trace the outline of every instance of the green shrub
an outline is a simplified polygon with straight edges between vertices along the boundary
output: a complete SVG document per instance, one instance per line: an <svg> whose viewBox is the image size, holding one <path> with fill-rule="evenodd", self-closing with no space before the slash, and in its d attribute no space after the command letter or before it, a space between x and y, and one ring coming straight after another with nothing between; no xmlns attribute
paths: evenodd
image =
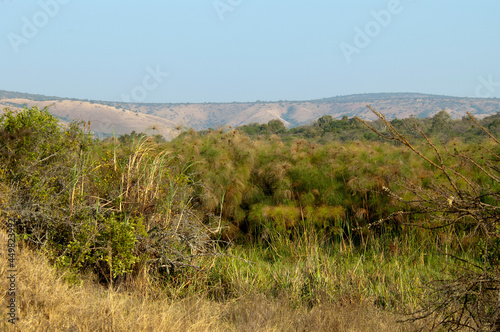
<svg viewBox="0 0 500 332"><path fill-rule="evenodd" d="M147 236L141 218L127 218L114 214L107 216L100 216L95 219L89 219L80 224L75 233L74 239L68 244L64 254L58 257L61 266L83 270L97 267L101 270L97 272L110 281L117 277L131 272L133 266L138 260L136 245L139 237Z"/></svg>
<svg viewBox="0 0 500 332"><path fill-rule="evenodd" d="M48 113L47 109L39 110L35 107L16 112L8 111L0 117L0 185L9 188L9 197L0 197L0 215L18 216L20 221L16 226L16 231L30 245L47 253L57 266L67 269L72 276L79 272L92 271L99 275L102 282L112 284L116 278L141 270L159 275L194 266L199 258L193 258L197 251L211 252L209 237L212 225L202 225L200 216L193 212L191 204L194 191L193 181L185 172L189 165L182 165L157 138L135 137L122 143L115 139L100 141L92 139L89 133L90 125L74 123L66 128L60 127L56 119Z"/></svg>

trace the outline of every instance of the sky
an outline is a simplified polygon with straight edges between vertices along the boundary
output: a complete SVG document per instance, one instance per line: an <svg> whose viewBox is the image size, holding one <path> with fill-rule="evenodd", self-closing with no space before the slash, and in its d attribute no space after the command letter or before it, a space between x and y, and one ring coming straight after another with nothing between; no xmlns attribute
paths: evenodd
<svg viewBox="0 0 500 332"><path fill-rule="evenodd" d="M411 92L468 97L500 97L500 0L471 1L455 0L375 0L355 1L311 0L150 0L146 1L114 0L42 0L38 1L0 0L0 89L68 98L156 103L241 102L291 100L307 100L362 93L397 92Z"/></svg>

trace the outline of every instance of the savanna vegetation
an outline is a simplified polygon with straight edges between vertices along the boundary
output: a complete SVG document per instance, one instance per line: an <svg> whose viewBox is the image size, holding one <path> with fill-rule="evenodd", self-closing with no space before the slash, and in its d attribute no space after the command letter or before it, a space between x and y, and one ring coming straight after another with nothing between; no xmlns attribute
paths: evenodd
<svg viewBox="0 0 500 332"><path fill-rule="evenodd" d="M0 217L3 223L15 219L20 255L19 327L23 330L238 330L373 330L458 329L488 331L500 328L500 276L499 145L500 115L490 116L480 121L470 116L454 121L444 111L428 119L387 120L374 110L379 119L369 122L345 117L339 120L325 115L309 126L287 129L280 121L198 132L189 130L170 142L136 133L102 141L91 136L91 123L74 123L63 129L46 109L5 110L0 119ZM7 270L5 258L0 265L3 274ZM79 310L74 303L84 303Z"/></svg>

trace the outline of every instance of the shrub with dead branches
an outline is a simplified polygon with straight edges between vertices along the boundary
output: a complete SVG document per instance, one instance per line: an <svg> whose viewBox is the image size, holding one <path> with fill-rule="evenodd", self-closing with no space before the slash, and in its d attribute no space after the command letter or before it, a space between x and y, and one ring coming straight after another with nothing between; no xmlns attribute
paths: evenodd
<svg viewBox="0 0 500 332"><path fill-rule="evenodd" d="M488 135L489 139L475 149L466 149L448 144L439 145L419 128L414 129L421 134L423 144L412 142L402 134L380 113L369 107L385 125L383 131L376 128L362 119L358 119L379 136L405 146L427 162L434 175L431 182L425 184L403 181L401 194L384 187L385 193L404 204L405 208L399 212L410 216L411 224L417 227L423 227L438 231L452 227L456 235L457 246L463 250L462 242L473 242L476 250L476 261L460 259L456 253L442 253L465 263L463 269L445 280L435 280L429 285L430 293L421 311L417 312L412 319L434 318L434 328L444 327L453 330L465 328L478 331L495 331L500 329L500 149L499 141L469 113L472 123Z"/></svg>

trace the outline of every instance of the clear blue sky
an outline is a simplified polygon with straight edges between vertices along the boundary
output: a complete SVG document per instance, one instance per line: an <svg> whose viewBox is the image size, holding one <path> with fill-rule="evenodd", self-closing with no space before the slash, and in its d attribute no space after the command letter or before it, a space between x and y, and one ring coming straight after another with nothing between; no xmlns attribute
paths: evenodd
<svg viewBox="0 0 500 332"><path fill-rule="evenodd" d="M267 100L304 100L359 93L384 92L414 92L460 96L500 97L500 0L473 1L453 0L388 0L344 1L322 0L168 0L129 1L125 0L48 0L34 1L0 0L0 89L65 97L105 100L122 100L129 99L147 102L221 102Z"/></svg>

